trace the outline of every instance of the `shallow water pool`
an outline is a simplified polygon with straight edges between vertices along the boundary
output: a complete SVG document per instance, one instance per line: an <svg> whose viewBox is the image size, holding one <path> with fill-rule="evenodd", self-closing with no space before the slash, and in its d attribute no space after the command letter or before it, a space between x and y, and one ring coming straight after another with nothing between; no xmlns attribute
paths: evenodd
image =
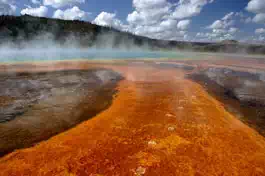
<svg viewBox="0 0 265 176"><path fill-rule="evenodd" d="M130 50L104 49L99 49L101 50L95 49L72 49L66 48L68 49L37 49L31 50L33 49L13 50L0 50L0 62L5 62L28 61L40 61L59 60L82 59L87 59L91 60L96 59L157 59L161 58L176 59L184 59L189 57L193 54L189 54L180 52L175 52L153 51L134 50Z"/></svg>

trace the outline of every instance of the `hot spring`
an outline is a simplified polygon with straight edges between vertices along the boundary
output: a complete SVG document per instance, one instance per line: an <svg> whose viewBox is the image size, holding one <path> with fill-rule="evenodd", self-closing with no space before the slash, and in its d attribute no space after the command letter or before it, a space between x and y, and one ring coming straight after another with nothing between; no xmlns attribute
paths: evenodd
<svg viewBox="0 0 265 176"><path fill-rule="evenodd" d="M35 61L44 61L61 60L84 59L92 60L99 59L157 59L161 58L174 59L184 59L194 57L193 54L189 54L180 52L166 51L156 51L134 50L130 50L108 49L78 49L72 48L40 49L5 49L1 48L0 51L0 62L12 62Z"/></svg>

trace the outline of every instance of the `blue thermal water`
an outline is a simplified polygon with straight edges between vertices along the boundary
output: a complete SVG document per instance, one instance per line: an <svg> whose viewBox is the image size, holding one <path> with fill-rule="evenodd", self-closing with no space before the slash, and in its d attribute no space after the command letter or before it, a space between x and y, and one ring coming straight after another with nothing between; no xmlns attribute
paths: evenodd
<svg viewBox="0 0 265 176"><path fill-rule="evenodd" d="M60 60L83 59L87 59L91 60L96 59L146 59L150 58L154 59L159 58L182 59L187 58L187 54L185 54L178 52L172 52L154 51L134 50L130 50L104 49L87 49L89 50L81 49L71 49L67 48L63 49L34 49L12 50L0 50L0 62L5 62L28 61L41 61Z"/></svg>

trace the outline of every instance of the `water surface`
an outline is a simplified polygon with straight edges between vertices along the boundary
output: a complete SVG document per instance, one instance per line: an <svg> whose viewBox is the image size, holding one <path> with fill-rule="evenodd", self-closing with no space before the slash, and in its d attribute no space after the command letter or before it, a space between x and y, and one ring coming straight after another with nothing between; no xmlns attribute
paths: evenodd
<svg viewBox="0 0 265 176"><path fill-rule="evenodd" d="M64 49L60 48L61 49L33 49L35 50L30 49L16 50L18 49L12 50L8 50L6 51L2 49L0 51L0 62L33 61L62 60L81 59L79 58L92 60L97 59L150 59L162 58L177 59L185 59L190 55L186 53L176 52L153 51L133 50L129 50L107 49L102 50L94 49L74 49L68 48Z"/></svg>

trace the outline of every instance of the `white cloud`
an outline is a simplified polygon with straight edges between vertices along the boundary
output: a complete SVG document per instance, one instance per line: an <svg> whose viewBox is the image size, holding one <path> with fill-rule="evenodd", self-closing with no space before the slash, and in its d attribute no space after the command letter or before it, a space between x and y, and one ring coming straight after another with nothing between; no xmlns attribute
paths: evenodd
<svg viewBox="0 0 265 176"><path fill-rule="evenodd" d="M167 4L167 1L165 0L133 0L133 6L138 10L142 10L152 8L156 8L154 9L158 8L163 7Z"/></svg>
<svg viewBox="0 0 265 176"><path fill-rule="evenodd" d="M239 29L234 27L231 27L228 31L228 33L233 34L234 34L239 31Z"/></svg>
<svg viewBox="0 0 265 176"><path fill-rule="evenodd" d="M185 31L176 31L178 22L177 21L173 19L169 19L165 20L161 19L157 21L151 25L148 25L142 21L141 26L140 24L130 23L127 25L123 24L121 21L116 18L116 14L112 13L102 12L94 19L93 23L104 26L109 26L125 31L129 31L137 35L145 36L153 38L165 39L173 40L177 37L181 38L185 35ZM141 8L146 6L147 5L142 5ZM154 6L154 4L151 5Z"/></svg>
<svg viewBox="0 0 265 176"><path fill-rule="evenodd" d="M202 41L220 41L230 39L235 39L238 34L239 30L240 31L236 26L235 28L235 23L237 20L244 19L245 21L246 16L241 12L231 12L227 14L224 17L219 20L214 21L211 25L206 28L213 30L211 32L203 33L197 33L196 37L200 39L200 38L204 40Z"/></svg>
<svg viewBox="0 0 265 176"><path fill-rule="evenodd" d="M153 38L168 37L171 33L171 28L173 27L177 28L177 21L173 19L168 18L171 12L172 4L170 3L166 0L133 0L133 3L134 11L127 16L127 22L129 23L130 31L138 35L142 35L147 36ZM163 31L165 33L162 35Z"/></svg>
<svg viewBox="0 0 265 176"><path fill-rule="evenodd" d="M97 24L97 25L113 27L121 30L127 30L127 26L123 25L121 21L116 18L116 14L114 13L101 12L94 20L93 23Z"/></svg>
<svg viewBox="0 0 265 176"><path fill-rule="evenodd" d="M137 35L147 36L147 37L160 39L167 40L182 40L186 33L187 32L181 29L177 30L175 30L179 28L177 28L178 22L174 20L170 19L162 21L160 24L158 24L149 26L147 25L139 25L134 28L131 28L131 32L132 32Z"/></svg>
<svg viewBox="0 0 265 176"><path fill-rule="evenodd" d="M177 26L178 22L177 21L172 19L167 19L169 20L165 20L158 24L149 26L147 25L139 25L134 28L131 28L131 32L132 32L137 35L147 36L147 37L160 39L167 40L183 40L184 36L187 35L186 31L181 30L177 31Z"/></svg>
<svg viewBox="0 0 265 176"><path fill-rule="evenodd" d="M263 0L251 0L248 4L246 8L247 11L254 13L265 13L265 1Z"/></svg>
<svg viewBox="0 0 265 176"><path fill-rule="evenodd" d="M169 9L167 8L169 7L166 7L162 8L154 10L150 10L136 11L131 12L133 13L128 14L127 21L131 24L137 25L141 25L154 24L160 22L167 14Z"/></svg>
<svg viewBox="0 0 265 176"><path fill-rule="evenodd" d="M67 20L87 20L88 17L90 13L80 10L79 7L75 6L72 8L71 8L64 10L65 11L59 9L54 12L53 17L54 18L62 19Z"/></svg>
<svg viewBox="0 0 265 176"><path fill-rule="evenodd" d="M144 20L144 19L140 13L136 11L131 12L133 13L128 14L127 19L128 22L132 24L138 24L143 22Z"/></svg>
<svg viewBox="0 0 265 176"><path fill-rule="evenodd" d="M220 34L216 33L211 33L207 32L207 33L200 32L196 34L196 39L200 41L208 42L209 41L216 41L220 39L219 36L220 38ZM222 31L217 31L220 32Z"/></svg>
<svg viewBox="0 0 265 176"><path fill-rule="evenodd" d="M215 29L219 29L224 28L224 25L222 21L220 20L216 20L216 21L212 23L209 27L210 28Z"/></svg>
<svg viewBox="0 0 265 176"><path fill-rule="evenodd" d="M218 38L217 40L221 41L226 40L232 40L236 38L232 35L228 33L229 34L226 34Z"/></svg>
<svg viewBox="0 0 265 176"><path fill-rule="evenodd" d="M208 28L213 29L225 29L234 25L235 21L233 18L238 15L236 14L238 13L231 12L227 14L222 18L222 19L214 21L209 27L208 25Z"/></svg>
<svg viewBox="0 0 265 176"><path fill-rule="evenodd" d="M235 38L234 34L239 31L238 30L237 28L229 28L231 29L226 30L228 29L212 29L214 30L210 33L202 34L204 33L200 34L200 33L195 36L199 37L197 36L204 38L207 38L209 42L210 41L220 41L229 39L233 39ZM208 41L206 39L204 40Z"/></svg>
<svg viewBox="0 0 265 176"><path fill-rule="evenodd" d="M147 36L154 38L156 38L166 40L184 40L185 36L186 36L187 39L187 35L186 31L178 31L168 30L166 31L161 32L161 31L157 33L151 33L148 35Z"/></svg>
<svg viewBox="0 0 265 176"><path fill-rule="evenodd" d="M240 18L239 21L243 23L248 23L252 22L252 18L247 15L246 15L242 12L236 12L235 14L234 12L234 17L239 17ZM233 16L232 17L233 19Z"/></svg>
<svg viewBox="0 0 265 176"><path fill-rule="evenodd" d="M48 8L44 6L39 6L41 7L35 8L29 7L21 10L21 14L24 15L26 14L29 15L40 17L44 17L46 16L48 12Z"/></svg>
<svg viewBox="0 0 265 176"><path fill-rule="evenodd" d="M137 35L142 35L150 37L157 35L159 35L160 32L161 34L161 28L158 26L138 26L134 29L134 33Z"/></svg>
<svg viewBox="0 0 265 176"><path fill-rule="evenodd" d="M255 32L257 34L264 34L265 33L265 29L263 28L258 28L260 29L256 29Z"/></svg>
<svg viewBox="0 0 265 176"><path fill-rule="evenodd" d="M259 36L258 40L261 42L265 42L265 37L263 36Z"/></svg>
<svg viewBox="0 0 265 176"><path fill-rule="evenodd" d="M223 29L213 29L213 31L212 32L217 35L219 36L227 33L227 30Z"/></svg>
<svg viewBox="0 0 265 176"><path fill-rule="evenodd" d="M130 31L138 35L142 35L147 36L153 38L174 40L175 39L181 39L181 40L189 38L187 32L184 31L188 29L191 22L189 18L197 15L200 13L204 6L214 1L212 0L179 0L176 4L168 0L133 0L134 11L127 16L127 21L129 25ZM183 21L177 21L181 19Z"/></svg>
<svg viewBox="0 0 265 176"><path fill-rule="evenodd" d="M162 30L167 30L177 27L178 23L176 20L172 19L167 19L169 20L165 20L160 23L160 28L161 26Z"/></svg>
<svg viewBox="0 0 265 176"><path fill-rule="evenodd" d="M265 1L263 0L251 0L248 4L246 8L247 11L251 12L256 14L256 15L253 19L252 21L256 23L265 23Z"/></svg>
<svg viewBox="0 0 265 176"><path fill-rule="evenodd" d="M190 20L181 20L183 21L179 21L177 25L177 28L181 30L187 30L191 22Z"/></svg>
<svg viewBox="0 0 265 176"><path fill-rule="evenodd" d="M243 12L237 12L236 11L235 16L240 16L238 17L244 18L245 16Z"/></svg>
<svg viewBox="0 0 265 176"><path fill-rule="evenodd" d="M41 4L40 0L32 0L30 1L34 4Z"/></svg>
<svg viewBox="0 0 265 176"><path fill-rule="evenodd" d="M211 3L214 1L212 0L180 0L177 6L172 15L174 17L172 18L180 19L192 17L197 15L200 14L200 13L202 9L206 4Z"/></svg>
<svg viewBox="0 0 265 176"><path fill-rule="evenodd" d="M150 26L145 25L141 26L142 25L137 26L134 30L135 33L139 35L146 35L153 38L159 38L159 36L167 36L167 37L174 32L178 33L177 35L181 34L176 31L171 29L176 29L177 27L178 22L177 21L172 19L167 19L169 20L165 20L158 24Z"/></svg>
<svg viewBox="0 0 265 176"><path fill-rule="evenodd" d="M174 40L175 39L181 39L181 40L189 38L187 32L184 30L187 30L191 22L190 17L198 15L206 4L213 2L213 0L181 0L177 3L173 3L172 1L166 0L133 0L134 11L127 16L127 21L129 25L130 31L138 35L142 35L147 36L153 38ZM185 19L186 20L179 21L177 20Z"/></svg>
<svg viewBox="0 0 265 176"><path fill-rule="evenodd" d="M14 1L10 0L0 0L0 15L12 15L14 14L16 10L16 6L14 5Z"/></svg>
<svg viewBox="0 0 265 176"><path fill-rule="evenodd" d="M160 23L162 20L171 18L176 19L180 19L187 18L198 15L206 4L213 2L213 0L180 0L178 3L174 4L166 0L133 0L133 6L135 9L132 13L128 14L127 20L130 24L139 25L152 25L156 23Z"/></svg>
<svg viewBox="0 0 265 176"><path fill-rule="evenodd" d="M253 19L253 22L258 23L265 23L265 13L261 13L257 14Z"/></svg>
<svg viewBox="0 0 265 176"><path fill-rule="evenodd" d="M55 8L58 8L72 5L77 4L85 3L85 0L43 0L43 4L46 6L51 6Z"/></svg>
<svg viewBox="0 0 265 176"><path fill-rule="evenodd" d="M233 25L234 24L234 20L229 21L225 21L217 20L211 24L208 28L213 29L224 29L229 27Z"/></svg>
<svg viewBox="0 0 265 176"><path fill-rule="evenodd" d="M130 24L135 25L143 25L159 23L163 18L169 14L171 6L172 5L165 0L133 0L133 6L135 9L132 13L128 14L127 20Z"/></svg>
<svg viewBox="0 0 265 176"><path fill-rule="evenodd" d="M207 35L205 33L199 32L196 34L196 37L206 37Z"/></svg>
<svg viewBox="0 0 265 176"><path fill-rule="evenodd" d="M235 12L231 12L227 14L221 19L224 20L229 20L233 17L234 13Z"/></svg>

